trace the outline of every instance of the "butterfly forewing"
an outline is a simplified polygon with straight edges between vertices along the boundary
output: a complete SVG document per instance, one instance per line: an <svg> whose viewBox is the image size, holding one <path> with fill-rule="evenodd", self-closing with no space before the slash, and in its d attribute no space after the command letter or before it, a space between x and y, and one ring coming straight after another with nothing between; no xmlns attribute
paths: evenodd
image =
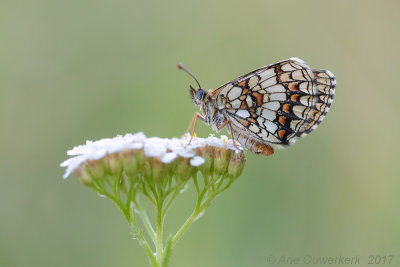
<svg viewBox="0 0 400 267"><path fill-rule="evenodd" d="M335 84L335 78L331 72L323 70L311 70L301 59L292 58L253 71L226 84L215 90L212 94L218 99L217 103L224 103L219 108L225 110L227 119L231 121L233 130L237 133L275 145L287 145L295 142L298 138L307 134L315 129L325 116L333 100Z"/></svg>

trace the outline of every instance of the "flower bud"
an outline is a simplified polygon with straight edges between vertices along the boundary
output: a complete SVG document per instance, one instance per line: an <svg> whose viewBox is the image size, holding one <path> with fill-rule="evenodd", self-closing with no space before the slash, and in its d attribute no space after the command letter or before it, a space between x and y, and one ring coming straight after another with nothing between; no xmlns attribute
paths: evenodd
<svg viewBox="0 0 400 267"><path fill-rule="evenodd" d="M85 166L86 169L88 173L90 173L93 178L96 179L105 179L107 174L106 173L106 165L103 158L98 160L87 160Z"/></svg>
<svg viewBox="0 0 400 267"><path fill-rule="evenodd" d="M123 169L123 163L120 157L119 153L114 153L110 154L107 154L107 157L109 169L110 174L114 176L119 176L121 173Z"/></svg>
<svg viewBox="0 0 400 267"><path fill-rule="evenodd" d="M158 182L162 181L165 178L168 171L168 168L164 165L166 164L162 163L159 157L151 157L150 156L149 161L151 168L151 173L150 177L154 180L152 181Z"/></svg>
<svg viewBox="0 0 400 267"><path fill-rule="evenodd" d="M93 180L91 176L83 167L80 166L74 170L74 172L78 177L81 182L85 185L90 185L93 181Z"/></svg>
<svg viewBox="0 0 400 267"><path fill-rule="evenodd" d="M185 180L189 179L194 168L192 167L190 163L190 159L188 158L183 157L179 156L176 160L176 171L177 177L181 179L181 180Z"/></svg>
<svg viewBox="0 0 400 267"><path fill-rule="evenodd" d="M127 149L122 151L122 165L125 172L128 177L132 179L136 179L138 178L138 174L141 170L144 164L145 155L144 154L143 149Z"/></svg>
<svg viewBox="0 0 400 267"><path fill-rule="evenodd" d="M244 168L246 160L243 152L238 152L240 153L235 153L232 157L229 163L228 170L228 175L231 179L235 179L240 176Z"/></svg>
<svg viewBox="0 0 400 267"><path fill-rule="evenodd" d="M215 148L214 159L214 172L218 174L218 175L222 175L226 173L230 160L230 159L235 152L233 150L229 149L219 148Z"/></svg>
<svg viewBox="0 0 400 267"><path fill-rule="evenodd" d="M214 147L207 145L203 147L199 147L196 149L196 153L204 159L205 161L201 166L200 164L199 169L203 176L207 176L211 174L213 170L214 158L214 151L215 147Z"/></svg>

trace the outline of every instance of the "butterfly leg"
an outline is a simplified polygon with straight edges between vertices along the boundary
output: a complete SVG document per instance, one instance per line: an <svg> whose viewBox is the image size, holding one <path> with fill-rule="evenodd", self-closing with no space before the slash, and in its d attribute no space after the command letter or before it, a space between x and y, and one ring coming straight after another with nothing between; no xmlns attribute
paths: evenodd
<svg viewBox="0 0 400 267"><path fill-rule="evenodd" d="M239 150L240 150L238 146L236 145L235 140L233 133L231 122L228 120L227 120L221 125L224 125L225 126L228 122L231 134L231 136L233 143L234 147L238 149Z"/></svg>
<svg viewBox="0 0 400 267"><path fill-rule="evenodd" d="M186 131L185 130L185 135L189 132L193 125L193 123L196 117L196 115L194 115Z"/></svg>
<svg viewBox="0 0 400 267"><path fill-rule="evenodd" d="M187 144L188 146L191 142L193 138L195 131L197 123L197 120L200 119L200 120L205 121L204 117L200 114L201 113L196 112L192 119L192 120L186 132L185 133L185 134L190 131L191 127L192 128L191 137L189 143Z"/></svg>
<svg viewBox="0 0 400 267"><path fill-rule="evenodd" d="M218 129L222 129L227 123L228 125L229 120L227 120L221 124L218 128Z"/></svg>
<svg viewBox="0 0 400 267"><path fill-rule="evenodd" d="M231 124L229 120L227 120L221 124L218 128L218 129L222 129L225 125L226 127L226 124L229 124L230 127L228 128L230 128L231 136L233 143L236 149L237 147L238 151L239 149L235 142L233 133Z"/></svg>
<svg viewBox="0 0 400 267"><path fill-rule="evenodd" d="M196 112L193 117L189 125L189 126L185 132L185 134L189 132L192 127L194 122L196 121L197 123L197 119L200 118L203 122L204 120L204 118L200 113ZM196 125L196 123L194 124Z"/></svg>

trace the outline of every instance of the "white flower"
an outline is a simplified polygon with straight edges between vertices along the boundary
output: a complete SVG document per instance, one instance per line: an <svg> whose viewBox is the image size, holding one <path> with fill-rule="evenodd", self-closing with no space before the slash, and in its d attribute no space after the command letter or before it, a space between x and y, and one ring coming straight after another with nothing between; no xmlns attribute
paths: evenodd
<svg viewBox="0 0 400 267"><path fill-rule="evenodd" d="M191 159L190 164L197 167L201 165L206 161L201 157L196 155L194 149L199 147L210 146L218 147L237 151L233 144L233 141L224 136L217 138L213 136L206 138L201 138L195 137L188 146L190 136L186 135L182 138L176 138L168 139L155 137L147 138L142 132L134 134L127 134L123 136L119 135L111 139L109 138L96 141L87 141L86 144L75 147L66 153L72 157L61 163L60 167L66 167L66 171L63 178L67 178L71 173L87 160L97 160L107 155L125 150L134 150L143 148L145 156L152 157L159 157L163 163L170 163L175 160L178 156Z"/></svg>
<svg viewBox="0 0 400 267"><path fill-rule="evenodd" d="M205 161L205 159L199 156L196 156L190 160L190 163L191 165L196 167L202 165Z"/></svg>

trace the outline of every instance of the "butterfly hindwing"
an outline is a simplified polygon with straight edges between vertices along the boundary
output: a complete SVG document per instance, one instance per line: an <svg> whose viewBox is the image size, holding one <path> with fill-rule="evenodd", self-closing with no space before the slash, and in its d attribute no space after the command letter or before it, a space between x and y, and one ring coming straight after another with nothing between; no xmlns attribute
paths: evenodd
<svg viewBox="0 0 400 267"><path fill-rule="evenodd" d="M314 130L325 116L332 102L336 83L332 73L324 70L311 70L301 59L291 58L253 71L234 80L220 87L212 93L217 98L217 102L223 103L223 108L235 131L267 143L278 146L292 144L299 138Z"/></svg>

